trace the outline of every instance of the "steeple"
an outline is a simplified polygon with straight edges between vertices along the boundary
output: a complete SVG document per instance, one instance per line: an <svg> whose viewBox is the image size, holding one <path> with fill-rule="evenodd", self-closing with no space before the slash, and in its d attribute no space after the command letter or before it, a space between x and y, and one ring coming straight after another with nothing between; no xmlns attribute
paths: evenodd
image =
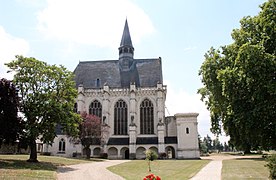
<svg viewBox="0 0 276 180"><path fill-rule="evenodd" d="M119 49L119 59L124 58L124 57L133 59L134 49L134 47L133 47L131 38L128 25L127 19L126 19L124 28L122 37Z"/></svg>

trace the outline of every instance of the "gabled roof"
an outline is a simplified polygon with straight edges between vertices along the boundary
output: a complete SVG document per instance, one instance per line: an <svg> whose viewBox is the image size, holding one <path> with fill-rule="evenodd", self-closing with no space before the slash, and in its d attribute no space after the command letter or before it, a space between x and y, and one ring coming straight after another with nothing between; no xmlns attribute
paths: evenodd
<svg viewBox="0 0 276 180"><path fill-rule="evenodd" d="M163 84L162 69L161 61L160 57L155 59L133 59L133 68L129 71L121 72L119 66L119 60L114 60L92 61L80 62L74 71L76 84L77 88L81 83L85 88L102 88L105 83L112 88L118 88L129 87L130 83L135 82L137 87L155 87L158 82Z"/></svg>

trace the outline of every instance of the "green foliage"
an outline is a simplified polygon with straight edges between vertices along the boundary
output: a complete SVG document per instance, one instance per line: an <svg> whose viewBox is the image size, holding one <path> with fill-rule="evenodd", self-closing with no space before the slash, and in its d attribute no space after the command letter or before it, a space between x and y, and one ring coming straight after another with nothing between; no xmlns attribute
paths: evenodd
<svg viewBox="0 0 276 180"><path fill-rule="evenodd" d="M146 156L146 160L151 161L156 160L158 158L158 154L154 151L152 150L148 150L145 152Z"/></svg>
<svg viewBox="0 0 276 180"><path fill-rule="evenodd" d="M204 154L211 152L213 150L218 150L219 152L224 150L224 146L226 147L227 146L225 142L225 145L223 145L219 140L217 136L216 138L212 140L210 136L207 133L207 136L203 138L203 140L202 142L200 138L199 140L200 144L199 148L200 146L200 152Z"/></svg>
<svg viewBox="0 0 276 180"><path fill-rule="evenodd" d="M17 140L18 140L23 129L23 123L22 119L18 117L18 113L19 99L16 89L15 85L10 81L9 80L2 78L4 79L0 79L0 147L2 143L7 143L5 144L13 143Z"/></svg>
<svg viewBox="0 0 276 180"><path fill-rule="evenodd" d="M275 57L276 49L276 13L275 15L276 4L275 0L270 0L261 6L262 11L256 17L244 17L240 22L241 28L233 30L232 37L234 41L232 44L224 46L217 50L212 47L205 55L205 59L198 74L202 76L203 87L197 91L202 96L201 100L205 101L211 116L211 131L220 135L222 126L227 135L230 135L230 141L239 149L245 150L247 152L252 148L256 149L260 147L266 149L276 149L276 123L275 119L276 115L276 61Z"/></svg>
<svg viewBox="0 0 276 180"><path fill-rule="evenodd" d="M267 158L267 164L264 166L268 167L270 173L270 177L272 180L276 179L276 154L271 155L273 156Z"/></svg>
<svg viewBox="0 0 276 180"><path fill-rule="evenodd" d="M21 56L16 56L16 60L6 64L11 70L15 72L14 81L19 90L20 102L20 111L24 114L25 127L24 136L31 148L30 160L36 160L36 155L35 140L39 137L45 143L52 143L52 142L56 135L56 127L58 124L62 125L64 131L68 134L76 137L78 133L78 125L81 119L79 115L73 112L75 100L77 93L73 79L73 73L69 71L63 66L49 65L34 58L29 58Z"/></svg>

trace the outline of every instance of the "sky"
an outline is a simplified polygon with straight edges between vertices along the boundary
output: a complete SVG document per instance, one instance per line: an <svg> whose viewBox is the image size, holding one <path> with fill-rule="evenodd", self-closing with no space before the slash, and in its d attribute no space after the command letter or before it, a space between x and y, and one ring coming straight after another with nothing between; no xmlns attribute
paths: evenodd
<svg viewBox="0 0 276 180"><path fill-rule="evenodd" d="M79 61L108 60L118 60L118 49L123 31L125 19L127 18L133 45L135 49L134 58L162 58L164 84L167 85L166 115L172 115L179 113L195 112L199 113L198 120L198 131L202 138L208 135L213 137L210 131L210 119L209 114L197 91L202 85L201 80L198 74L200 67L204 60L204 54L212 47L216 48L232 43L231 34L232 30L239 27L239 20L246 16L256 16L260 10L259 6L266 0L163 0L56 0L0 0L0 77L12 79L12 75L6 73L8 69L4 64L14 59L15 55L21 55L29 57L34 57L49 64L61 64L73 72ZM221 136L220 141L227 141L227 137Z"/></svg>

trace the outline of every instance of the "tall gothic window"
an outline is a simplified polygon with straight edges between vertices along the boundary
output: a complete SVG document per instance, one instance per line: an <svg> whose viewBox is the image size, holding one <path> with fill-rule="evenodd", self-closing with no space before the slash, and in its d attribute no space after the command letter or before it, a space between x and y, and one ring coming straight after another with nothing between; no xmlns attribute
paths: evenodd
<svg viewBox="0 0 276 180"><path fill-rule="evenodd" d="M99 117L100 118L102 118L102 106L100 102L96 100L95 100L90 104L89 109L89 114L95 115Z"/></svg>
<svg viewBox="0 0 276 180"><path fill-rule="evenodd" d="M59 142L59 152L65 152L65 140L62 138Z"/></svg>
<svg viewBox="0 0 276 180"><path fill-rule="evenodd" d="M76 102L74 105L74 110L73 110L75 113L79 113L78 112L77 106L78 106Z"/></svg>
<svg viewBox="0 0 276 180"><path fill-rule="evenodd" d="M128 121L127 112L127 104L122 100L118 100L120 101L117 101L114 107L114 134L117 135L127 135L127 125Z"/></svg>
<svg viewBox="0 0 276 180"><path fill-rule="evenodd" d="M153 112L154 108L152 102L148 99L146 99L141 103L140 108L140 133L143 134L154 134L154 114Z"/></svg>

